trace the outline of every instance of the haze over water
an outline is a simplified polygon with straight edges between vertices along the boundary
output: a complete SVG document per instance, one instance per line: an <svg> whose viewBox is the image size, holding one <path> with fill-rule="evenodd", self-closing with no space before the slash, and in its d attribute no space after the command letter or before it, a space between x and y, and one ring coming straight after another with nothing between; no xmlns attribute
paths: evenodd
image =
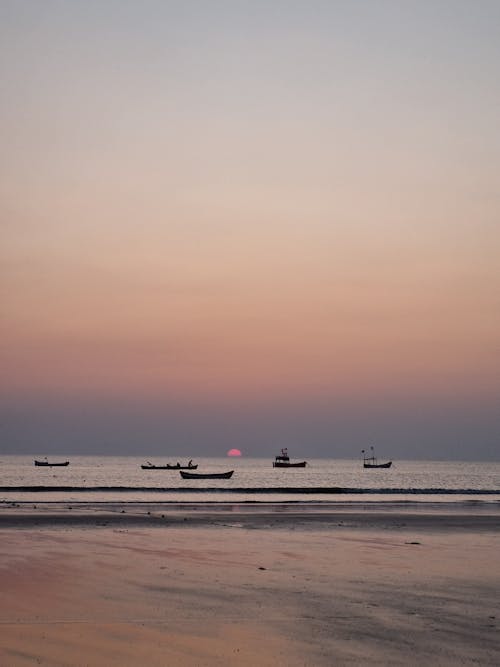
<svg viewBox="0 0 500 667"><path fill-rule="evenodd" d="M353 457L373 443L387 458L498 460L500 436L499 384L500 284L499 266L500 172L500 3L491 1L379 2L155 2L6 1L0 3L1 150L0 173L2 342L0 452L12 454L163 455L165 451L189 452L189 456L220 456L233 446L250 456L273 456L282 445L305 457Z"/></svg>

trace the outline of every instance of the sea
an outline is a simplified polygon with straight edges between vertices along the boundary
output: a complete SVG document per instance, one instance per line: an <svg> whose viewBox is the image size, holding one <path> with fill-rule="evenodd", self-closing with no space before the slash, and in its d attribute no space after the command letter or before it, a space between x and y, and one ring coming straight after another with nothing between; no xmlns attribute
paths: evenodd
<svg viewBox="0 0 500 667"><path fill-rule="evenodd" d="M223 503L313 503L318 504L347 503L351 504L390 503L421 505L456 504L500 508L500 462L424 461L401 460L393 462L391 469L364 469L360 459L310 459L306 468L273 468L271 458L226 457L222 458L193 458L193 463L198 465L197 472L208 473L235 471L231 479L183 480L177 470L143 470L140 466L148 461L156 465L187 463L185 457L71 456L69 467L34 467L34 459L42 456L0 456L0 502L59 502L86 503L133 502L218 504ZM48 460L65 460L54 456Z"/></svg>

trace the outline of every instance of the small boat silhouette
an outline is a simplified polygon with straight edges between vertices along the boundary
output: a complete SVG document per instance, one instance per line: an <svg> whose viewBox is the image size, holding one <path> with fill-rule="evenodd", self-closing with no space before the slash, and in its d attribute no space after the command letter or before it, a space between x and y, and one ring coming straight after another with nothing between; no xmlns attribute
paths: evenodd
<svg viewBox="0 0 500 667"><path fill-rule="evenodd" d="M371 452L371 456L367 456L366 450L360 450L363 455L363 467L366 469L384 468L386 469L391 467L392 461L382 463L378 463L378 461L375 455L373 446L370 447Z"/></svg>

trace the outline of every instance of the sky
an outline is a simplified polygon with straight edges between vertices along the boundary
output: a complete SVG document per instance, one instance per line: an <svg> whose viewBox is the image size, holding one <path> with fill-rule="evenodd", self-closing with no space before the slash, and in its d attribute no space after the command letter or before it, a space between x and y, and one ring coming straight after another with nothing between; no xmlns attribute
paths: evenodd
<svg viewBox="0 0 500 667"><path fill-rule="evenodd" d="M299 457L354 457L370 444L392 459L500 460L500 5L497 1L295 0L132 1L0 0L0 217L1 304L0 453L162 454L219 455L236 446L247 456L274 456L282 445Z"/></svg>

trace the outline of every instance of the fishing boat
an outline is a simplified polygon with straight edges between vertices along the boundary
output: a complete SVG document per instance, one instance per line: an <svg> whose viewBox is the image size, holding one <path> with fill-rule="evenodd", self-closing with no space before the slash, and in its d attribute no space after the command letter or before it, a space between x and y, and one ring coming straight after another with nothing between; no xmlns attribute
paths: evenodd
<svg viewBox="0 0 500 667"><path fill-rule="evenodd" d="M192 464L192 461L189 461L187 465L182 465L179 463L173 465L171 464L160 465L156 465L148 461L146 464L141 465L142 470L196 470L199 466L196 464Z"/></svg>
<svg viewBox="0 0 500 667"><path fill-rule="evenodd" d="M392 461L385 462L380 464L375 456L373 445L372 448L370 446L371 456L367 456L367 452L364 450L362 450L363 458L363 467L366 469L387 469L391 467Z"/></svg>
<svg viewBox="0 0 500 667"><path fill-rule="evenodd" d="M232 477L234 470L226 472L220 473L191 473L180 469L180 474L183 479L228 479Z"/></svg>
<svg viewBox="0 0 500 667"><path fill-rule="evenodd" d="M34 465L36 466L51 467L65 467L69 465L69 461L59 462L50 462L46 459L44 460L34 460Z"/></svg>
<svg viewBox="0 0 500 667"><path fill-rule="evenodd" d="M307 463L306 461L296 462L291 462L289 457L287 448L282 448L280 455L275 456L275 460L273 463L273 468L302 468L306 467Z"/></svg>

